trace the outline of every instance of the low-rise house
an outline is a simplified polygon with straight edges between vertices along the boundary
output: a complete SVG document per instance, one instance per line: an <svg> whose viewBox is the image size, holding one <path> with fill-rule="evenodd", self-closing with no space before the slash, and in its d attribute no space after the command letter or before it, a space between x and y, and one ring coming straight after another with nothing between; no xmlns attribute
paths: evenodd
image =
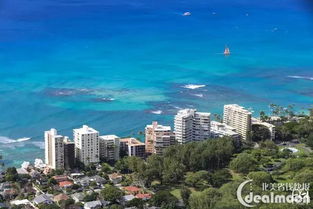
<svg viewBox="0 0 313 209"><path fill-rule="evenodd" d="M0 192L2 192L6 190L7 189L11 189L12 187L11 183L7 182L3 182L5 183L1 183L0 186Z"/></svg>
<svg viewBox="0 0 313 209"><path fill-rule="evenodd" d="M146 200L147 200L151 199L152 195L147 193L143 194L137 194L135 197L139 199Z"/></svg>
<svg viewBox="0 0 313 209"><path fill-rule="evenodd" d="M59 175L61 176L53 176L52 178L56 180L58 183L63 181L67 181L68 179L68 177L64 175Z"/></svg>
<svg viewBox="0 0 313 209"><path fill-rule="evenodd" d="M29 182L25 184L24 184L22 189L21 187L20 193L24 193L28 195L31 194L35 194L36 192L36 191L33 186L32 183Z"/></svg>
<svg viewBox="0 0 313 209"><path fill-rule="evenodd" d="M53 196L54 195L46 194L42 194L34 198L33 203L37 205L42 204L52 204L53 202L52 198Z"/></svg>
<svg viewBox="0 0 313 209"><path fill-rule="evenodd" d="M123 188L126 193L129 194L135 195L139 193L141 190L140 188L133 186L128 186Z"/></svg>
<svg viewBox="0 0 313 209"><path fill-rule="evenodd" d="M33 178L31 179L39 178L40 177L40 173L39 172L35 170L30 170L32 171L28 174Z"/></svg>
<svg viewBox="0 0 313 209"><path fill-rule="evenodd" d="M55 200L53 201L58 203L63 200L64 200L64 201L69 199L69 196L63 193L60 194L55 196L54 196L53 200Z"/></svg>
<svg viewBox="0 0 313 209"><path fill-rule="evenodd" d="M121 182L123 178L122 175L121 175L117 173L112 173L114 174L110 174L109 177L110 181L114 184L117 184Z"/></svg>
<svg viewBox="0 0 313 209"><path fill-rule="evenodd" d="M122 197L121 200L121 204L125 205L126 204L130 201L134 199L136 197L133 195L126 195Z"/></svg>
<svg viewBox="0 0 313 209"><path fill-rule="evenodd" d="M70 181L66 180L68 181L62 181L58 183L58 184L60 188L69 188L73 186L73 182L71 181Z"/></svg>
<svg viewBox="0 0 313 209"><path fill-rule="evenodd" d="M77 203L77 202L81 202L84 198L86 196L82 193L75 193L71 195L72 199Z"/></svg>
<svg viewBox="0 0 313 209"><path fill-rule="evenodd" d="M30 201L26 199L22 199L24 200L14 200L9 203L12 205L23 205L30 204Z"/></svg>
<svg viewBox="0 0 313 209"><path fill-rule="evenodd" d="M40 178L36 179L36 183L40 185L47 185L48 183L48 179L46 177L42 177L42 175Z"/></svg>
<svg viewBox="0 0 313 209"><path fill-rule="evenodd" d="M97 201L93 201L87 202L84 204L84 209L97 209L102 207L102 202L98 200Z"/></svg>
<svg viewBox="0 0 313 209"><path fill-rule="evenodd" d="M13 199L18 195L18 191L16 189L12 188L4 190L1 194L4 199L9 200Z"/></svg>
<svg viewBox="0 0 313 209"><path fill-rule="evenodd" d="M106 183L106 180L98 175L94 175L96 176L88 177L76 178L74 179L74 183L82 186L85 187L89 186L91 182L95 182L98 186L100 186L105 183Z"/></svg>
<svg viewBox="0 0 313 209"><path fill-rule="evenodd" d="M98 175L97 175L90 177L90 181L93 181L94 182L99 186L106 183L106 180L102 177Z"/></svg>
<svg viewBox="0 0 313 209"><path fill-rule="evenodd" d="M24 168L17 168L16 170L19 176L20 175L27 175L30 173Z"/></svg>
<svg viewBox="0 0 313 209"><path fill-rule="evenodd" d="M7 182L3 182L5 183L0 184L0 195L5 199L11 199L15 198L18 194L18 191L14 188L13 188L11 183Z"/></svg>
<svg viewBox="0 0 313 209"><path fill-rule="evenodd" d="M85 187L89 186L90 182L90 178L88 177L84 177L80 178L76 178L74 179L74 183L82 186Z"/></svg>
<svg viewBox="0 0 313 209"><path fill-rule="evenodd" d="M14 200L10 202L11 207L12 206L14 205L18 206L22 206L23 209L34 209L35 207L29 200L25 199L21 200Z"/></svg>
<svg viewBox="0 0 313 209"><path fill-rule="evenodd" d="M43 173L46 175L50 174L52 171L53 170L49 167L45 167L43 170Z"/></svg>
<svg viewBox="0 0 313 209"><path fill-rule="evenodd" d="M72 179L79 178L83 177L85 175L82 173L71 173L70 176Z"/></svg>

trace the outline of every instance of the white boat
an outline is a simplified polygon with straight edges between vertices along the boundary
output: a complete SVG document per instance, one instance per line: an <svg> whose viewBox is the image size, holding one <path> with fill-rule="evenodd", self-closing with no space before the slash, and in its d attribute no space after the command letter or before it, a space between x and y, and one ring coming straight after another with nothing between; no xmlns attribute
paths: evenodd
<svg viewBox="0 0 313 209"><path fill-rule="evenodd" d="M191 16L191 12L185 12L184 11L183 16Z"/></svg>
<svg viewBox="0 0 313 209"><path fill-rule="evenodd" d="M224 54L226 56L230 55L231 53L229 48L227 47L225 47Z"/></svg>

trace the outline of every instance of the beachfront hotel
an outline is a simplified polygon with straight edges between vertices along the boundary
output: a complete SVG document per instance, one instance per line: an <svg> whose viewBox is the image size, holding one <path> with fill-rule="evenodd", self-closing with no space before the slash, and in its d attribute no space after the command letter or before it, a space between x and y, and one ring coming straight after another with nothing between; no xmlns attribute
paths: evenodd
<svg viewBox="0 0 313 209"><path fill-rule="evenodd" d="M99 144L99 132L92 128L87 126L88 125L83 125L83 127L82 128L74 129L73 131L75 146L75 155L76 159L85 165L87 165L91 163L97 163L100 161Z"/></svg>
<svg viewBox="0 0 313 209"><path fill-rule="evenodd" d="M110 161L115 161L119 160L120 150L120 139L118 136L114 135L105 135L99 137L100 153L100 158L101 160Z"/></svg>
<svg viewBox="0 0 313 209"><path fill-rule="evenodd" d="M45 131L44 136L45 134L45 162L47 166L48 167L52 169L64 169L64 140L66 137L59 135L58 134L56 129L52 129L48 131Z"/></svg>
<svg viewBox="0 0 313 209"><path fill-rule="evenodd" d="M212 114L205 112L199 112L198 113L196 109L185 109L178 111L178 112L175 117L174 122L175 136L176 140L179 144L183 144L194 141L200 141L205 140L210 138L210 115Z"/></svg>
<svg viewBox="0 0 313 209"><path fill-rule="evenodd" d="M240 134L242 140L246 140L250 139L250 134L252 129L251 120L251 112L247 110L243 107L236 104L230 104L228 105L224 105L224 109L223 120L224 123L234 128L235 128L237 133Z"/></svg>
<svg viewBox="0 0 313 209"><path fill-rule="evenodd" d="M145 145L146 153L149 154L156 154L160 155L163 154L164 149L170 146L171 145L175 144L175 137L172 131L170 126L164 126L157 123L159 122L153 121L151 125L147 125L145 128Z"/></svg>

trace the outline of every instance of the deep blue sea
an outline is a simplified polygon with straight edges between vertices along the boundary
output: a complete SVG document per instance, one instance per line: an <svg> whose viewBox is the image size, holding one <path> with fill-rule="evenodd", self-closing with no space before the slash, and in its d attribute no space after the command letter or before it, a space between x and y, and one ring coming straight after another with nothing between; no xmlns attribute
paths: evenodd
<svg viewBox="0 0 313 209"><path fill-rule="evenodd" d="M256 115L261 110L267 111L270 103L284 105L295 104L299 111L309 107L313 100L313 16L309 1L299 0L159 0L1 0L0 8L0 152L4 157L7 165L17 165L25 160L32 161L36 158L43 158L43 132L53 127L58 129L60 134L72 136L72 129L85 123L99 130L103 134L116 134L120 136L135 135L154 119L164 124L172 125L173 116L178 109L189 107L220 114L224 103L236 103L252 109ZM222 53L226 44L230 48L232 54L226 58ZM19 142L21 137L32 137L27 141ZM182 16L187 11L191 12L192 16Z"/></svg>

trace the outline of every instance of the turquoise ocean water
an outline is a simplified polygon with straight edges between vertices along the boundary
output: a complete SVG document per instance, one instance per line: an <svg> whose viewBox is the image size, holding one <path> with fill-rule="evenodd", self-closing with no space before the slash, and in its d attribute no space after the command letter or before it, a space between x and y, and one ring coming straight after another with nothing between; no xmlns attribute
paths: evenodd
<svg viewBox="0 0 313 209"><path fill-rule="evenodd" d="M43 158L43 132L53 127L58 129L61 134L72 136L71 130L83 124L87 124L99 130L103 134L116 134L122 136L135 135L154 119L164 124L172 125L173 116L178 109L189 107L220 114L224 103L237 103L253 109L256 115L261 110L268 110L269 103L276 103L282 105L295 104L299 110L309 107L313 100L313 25L310 5L304 0L265 0L261 1L241 0L149 0L2 0L0 6L0 153L4 155L7 165L16 165L26 160L32 161L37 157ZM232 53L228 58L222 55L225 45L229 46ZM23 137L32 137L27 141L15 141ZM192 16L181 16L185 11L190 11Z"/></svg>

